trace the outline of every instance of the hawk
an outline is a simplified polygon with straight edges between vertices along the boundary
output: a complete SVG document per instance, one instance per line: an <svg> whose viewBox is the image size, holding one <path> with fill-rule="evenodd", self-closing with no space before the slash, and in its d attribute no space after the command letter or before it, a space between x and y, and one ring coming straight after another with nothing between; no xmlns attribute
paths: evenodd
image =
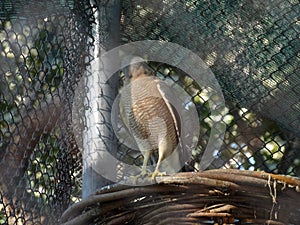
<svg viewBox="0 0 300 225"><path fill-rule="evenodd" d="M180 141L179 118L176 111L168 99L166 92L167 87L164 81L156 77L152 69L144 62L140 62L141 58L136 57L131 59L130 64L126 69L125 76L125 85L120 92L120 101L119 105L120 111L120 116L125 126L135 141L144 158L141 173L139 176L144 177L147 173L147 167L151 154L158 153L158 160L154 171L151 175L152 181L157 176L164 175L177 172L180 168L179 154L177 147ZM164 172L159 172L162 167Z"/></svg>

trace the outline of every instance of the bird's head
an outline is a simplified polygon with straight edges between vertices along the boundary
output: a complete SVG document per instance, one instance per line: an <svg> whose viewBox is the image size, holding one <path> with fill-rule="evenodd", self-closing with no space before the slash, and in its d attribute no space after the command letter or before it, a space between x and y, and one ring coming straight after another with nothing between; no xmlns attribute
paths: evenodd
<svg viewBox="0 0 300 225"><path fill-rule="evenodd" d="M154 74L152 70L142 58L138 57L128 56L127 58L126 56L122 62L123 71L125 75L125 80L132 80L136 79L141 76L153 76Z"/></svg>

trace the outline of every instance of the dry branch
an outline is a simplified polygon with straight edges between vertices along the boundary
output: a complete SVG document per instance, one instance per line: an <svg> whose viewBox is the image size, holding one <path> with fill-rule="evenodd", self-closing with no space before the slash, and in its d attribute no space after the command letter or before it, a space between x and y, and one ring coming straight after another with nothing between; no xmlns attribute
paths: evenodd
<svg viewBox="0 0 300 225"><path fill-rule="evenodd" d="M237 221L244 223L251 221L256 224L273 224L275 225L291 223L298 224L300 220L297 215L300 211L300 202L292 200L300 197L299 186L300 188L300 180L292 177L270 174L262 172L233 170L229 169L227 170L213 170L196 173L181 173L171 176L157 177L157 184L145 186L135 187L127 186L120 184L104 189L98 191L86 199L73 205L65 212L61 218L61 225L67 225L80 219L85 218L81 225L96 224L115 224L119 223L142 224L192 224L199 223L204 224L213 222L217 224L233 223ZM97 213L90 213L95 211L97 208Z"/></svg>

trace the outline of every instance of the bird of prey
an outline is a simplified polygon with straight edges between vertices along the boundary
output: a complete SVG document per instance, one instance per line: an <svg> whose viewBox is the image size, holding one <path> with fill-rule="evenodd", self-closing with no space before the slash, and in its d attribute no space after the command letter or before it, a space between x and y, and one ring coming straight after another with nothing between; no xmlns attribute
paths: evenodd
<svg viewBox="0 0 300 225"><path fill-rule="evenodd" d="M178 149L177 147L180 141L180 130L179 126L180 122L176 111L169 100L165 91L168 87L163 80L156 77L152 69L144 62L140 62L141 58L135 57L131 59L130 64L126 69L125 76L125 84L123 88L120 92L120 101L119 105L120 111L120 116L127 129L133 137L144 158L141 174L139 176L143 177L148 174L147 167L151 154L158 152L158 160L154 172L149 174L154 182L157 175L159 176L177 172L180 168L180 163ZM161 168L165 171L160 172Z"/></svg>

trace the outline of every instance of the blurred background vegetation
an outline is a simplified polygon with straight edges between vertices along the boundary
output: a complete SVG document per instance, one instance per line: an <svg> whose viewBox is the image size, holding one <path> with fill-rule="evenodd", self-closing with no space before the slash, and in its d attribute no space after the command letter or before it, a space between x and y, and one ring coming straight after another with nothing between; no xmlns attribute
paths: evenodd
<svg viewBox="0 0 300 225"><path fill-rule="evenodd" d="M220 84L226 101L226 114L221 116L227 127L223 145L215 154L215 158L209 168L234 168L246 170L257 170L300 177L300 125L299 29L299 2L294 0L259 1L253 0L230 1L202 0L170 1L136 1L124 0L122 4L122 12L120 24L120 39L122 43L151 39L173 42L181 45L198 54L212 70ZM81 153L72 132L71 111L74 93L80 79L93 59L89 53L94 43L92 28L95 12L106 4L87 1L51 1L4 1L0 3L0 202L0 224L23 224L27 221L41 221L45 224L52 224L68 206L81 199ZM198 110L201 136L185 171L198 171L201 157L208 141L213 120L208 101L208 93L206 87L201 87L187 74L169 65L148 62L160 78L180 85L190 96L190 100ZM124 161L140 165L141 157L120 144L118 148Z"/></svg>

